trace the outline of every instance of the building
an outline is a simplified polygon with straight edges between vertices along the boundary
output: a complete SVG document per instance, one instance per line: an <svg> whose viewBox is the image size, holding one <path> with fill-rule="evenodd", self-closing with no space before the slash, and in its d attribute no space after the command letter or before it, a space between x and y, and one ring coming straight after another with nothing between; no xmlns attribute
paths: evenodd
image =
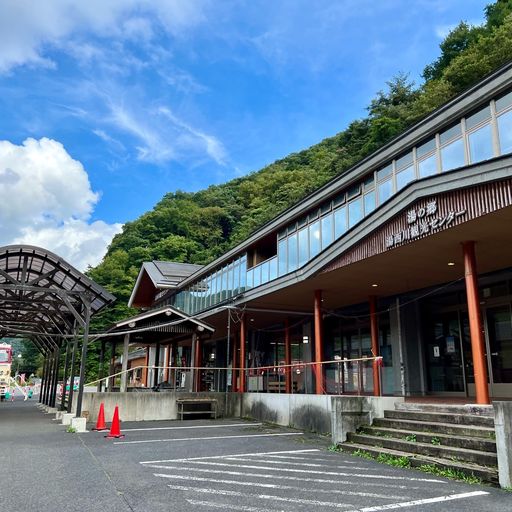
<svg viewBox="0 0 512 512"><path fill-rule="evenodd" d="M148 263L143 267L130 301L131 305L184 314L215 329L206 336L199 336L193 347L190 338L161 340L174 348L169 364L174 364L178 357L183 365L233 367L241 371L227 372L216 384L220 390L320 393L353 393L474 397L478 403L488 403L490 398L512 396L512 64L508 64L452 100L370 156L272 220L232 250L200 269L173 267L176 277L169 286L158 286L158 281L148 279ZM208 389L212 381L197 383L197 389ZM271 367L288 364L285 371ZM320 366L308 364L334 360Z"/></svg>

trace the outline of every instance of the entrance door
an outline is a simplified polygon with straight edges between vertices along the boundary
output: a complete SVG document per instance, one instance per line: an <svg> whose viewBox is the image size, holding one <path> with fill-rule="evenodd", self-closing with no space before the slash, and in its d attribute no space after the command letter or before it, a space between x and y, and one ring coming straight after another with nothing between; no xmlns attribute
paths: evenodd
<svg viewBox="0 0 512 512"><path fill-rule="evenodd" d="M345 393L356 393L361 394L373 392L373 377L371 361L367 362L363 361L343 362L343 388ZM342 330L342 357L345 359L359 359L365 357L371 357L371 338L369 328L365 327Z"/></svg>
<svg viewBox="0 0 512 512"><path fill-rule="evenodd" d="M493 397L508 397L512 396L512 317L510 304L487 308L485 313L487 340L487 352L490 356L490 368L491 392Z"/></svg>
<svg viewBox="0 0 512 512"><path fill-rule="evenodd" d="M461 346L461 337L460 320L458 311L434 313L428 324L430 329L427 334L426 353L426 359L428 374L428 392L433 393L451 393L456 394L465 393L465 385L463 361Z"/></svg>

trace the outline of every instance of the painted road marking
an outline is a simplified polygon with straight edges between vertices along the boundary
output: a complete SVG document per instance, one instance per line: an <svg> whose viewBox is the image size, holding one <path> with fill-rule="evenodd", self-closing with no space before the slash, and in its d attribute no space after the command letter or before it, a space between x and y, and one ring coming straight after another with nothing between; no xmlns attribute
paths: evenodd
<svg viewBox="0 0 512 512"><path fill-rule="evenodd" d="M385 510L390 510L433 503L443 502L474 497L477 496L489 494L489 493L481 491L475 491L475 492L444 496L440 497L414 501L391 504L374 507L368 507L356 510L352 510L351 512L379 512ZM240 505L233 505L229 504L229 509L244 512L269 512L268 509L263 509L255 507L251 507ZM225 509L227 505L218 503L205 501L193 500L188 500L186 501L192 505L201 506L207 506L213 508L221 508Z"/></svg>
<svg viewBox="0 0 512 512"><path fill-rule="evenodd" d="M267 460L263 459L231 457L227 457L223 459L226 460L247 462L262 463L275 464L277 465L282 464L286 464L292 466L318 467L322 468L326 466L325 464L310 463L304 462L295 462L276 460ZM348 465L330 465L329 467L333 469L350 469L368 471L392 471L391 469L381 468L373 468L356 466Z"/></svg>
<svg viewBox="0 0 512 512"><path fill-rule="evenodd" d="M255 507L240 505L235 505L229 504L229 510L234 510L244 512L269 512L269 509L265 508L266 509ZM213 508L219 508L226 509L226 505L213 502L194 500L189 500L188 498L187 502L192 505L207 506ZM272 508L272 512L287 512L281 508L281 510L273 509Z"/></svg>
<svg viewBox="0 0 512 512"><path fill-rule="evenodd" d="M257 456L266 455L302 453L319 452L319 449L304 449L300 450L275 451L269 452L249 453L222 455L201 457L197 457L176 459L157 460L151 461L141 461L140 464L153 464L169 462L181 462L197 460L218 459L230 457L242 456L246 456L257 455Z"/></svg>
<svg viewBox="0 0 512 512"><path fill-rule="evenodd" d="M305 491L304 487L303 487L256 482L250 482L234 480L215 479L200 477L193 477L182 475L161 474L155 473L154 476L164 478L197 482L218 483L238 486L259 487L282 490L286 490ZM307 492L317 493L332 494L378 498L385 499L408 499L408 496L399 496L395 495L370 493L353 491L349 491L334 489L307 489Z"/></svg>
<svg viewBox="0 0 512 512"><path fill-rule="evenodd" d="M266 470L290 472L301 473L316 474L331 475L335 476L337 475L341 476L378 479L398 480L427 482L444 484L443 480L422 478L407 477L392 475L377 475L352 473L334 472L311 470L307 470L287 468L278 468L270 466L257 466L238 464L230 464L218 462L211 462L196 460L187 462L194 464L201 464L219 466L224 466L241 468L262 470Z"/></svg>
<svg viewBox="0 0 512 512"><path fill-rule="evenodd" d="M274 437L281 436L296 436L303 435L302 431L297 433L286 433L264 434L241 435L227 436L197 437L190 438L168 439L144 440L128 441L114 442L113 445L143 444L146 443L169 442L197 441L226 439L245 438Z"/></svg>
<svg viewBox="0 0 512 512"><path fill-rule="evenodd" d="M327 462L335 460L339 460L339 456L322 458L313 457L305 456L301 457L297 456L277 455L267 455L267 457L274 458L282 459L289 460L287 459L296 460L304 460L316 462ZM359 462L353 461L348 461L346 460L342 462L345 464L356 464Z"/></svg>
<svg viewBox="0 0 512 512"><path fill-rule="evenodd" d="M200 425L172 427L165 427L137 428L127 429L123 428L123 432L148 431L171 430L193 429L206 428L217 428L240 427L246 427L261 426L263 423L242 423L240 424L232 424L210 425Z"/></svg>
<svg viewBox="0 0 512 512"><path fill-rule="evenodd" d="M355 481L315 478L311 478L299 476L293 476L269 474L254 473L224 470L217 469L193 468L181 466L157 465L147 465L146 467L157 469L178 470L182 472L188 472L239 476L243 475L248 477L263 478L275 480L281 480L305 482L326 483L330 483L340 485L354 485ZM357 482L358 487L390 487L389 483L373 482L368 482ZM406 485L398 485L394 483L390 486L394 489L418 490L423 488L419 487Z"/></svg>
<svg viewBox="0 0 512 512"><path fill-rule="evenodd" d="M209 488L203 488L175 485L168 485L168 487L174 490L187 491L197 493L201 493L227 496L251 498L274 501L279 501L289 503L294 503L319 506L346 509L352 509L353 506L348 504L296 498L289 498L271 495L247 493Z"/></svg>
<svg viewBox="0 0 512 512"><path fill-rule="evenodd" d="M463 493L423 499L393 504L390 504L372 507L366 507L354 512L378 512L386 510L390 510L409 507L435 503L451 501L460 499L464 499L479 496L487 495L490 493L483 491L475 491L473 492Z"/></svg>

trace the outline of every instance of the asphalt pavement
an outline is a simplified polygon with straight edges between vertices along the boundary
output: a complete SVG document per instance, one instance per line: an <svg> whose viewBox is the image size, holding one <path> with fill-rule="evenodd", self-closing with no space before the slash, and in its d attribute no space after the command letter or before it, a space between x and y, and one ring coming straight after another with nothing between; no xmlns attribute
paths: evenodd
<svg viewBox="0 0 512 512"><path fill-rule="evenodd" d="M330 510L373 512L392 510L439 512L447 511L512 512L512 493L491 487L466 484L408 469L402 469L328 450L328 438L236 419L123 423L122 428L125 438L107 440L100 431L81 434L66 433L64 427L39 410L32 401L0 404L1 464L10 467L2 476L1 506L3 511L117 511L157 512L162 511L237 511L252 512L275 511L297 511L320 512Z"/></svg>

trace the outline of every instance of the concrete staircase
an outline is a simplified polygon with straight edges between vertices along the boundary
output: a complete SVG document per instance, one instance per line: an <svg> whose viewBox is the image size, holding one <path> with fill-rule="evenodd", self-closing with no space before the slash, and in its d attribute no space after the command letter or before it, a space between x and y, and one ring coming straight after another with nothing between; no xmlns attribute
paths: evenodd
<svg viewBox="0 0 512 512"><path fill-rule="evenodd" d="M493 413L492 406L464 406L403 403L395 405L395 410L384 411L384 418L374 420L373 425L360 427L356 433L349 433L346 443L340 444L344 452L366 452L376 458L381 454L396 457L408 457L411 467L418 467L424 465L435 466L441 469L455 470L477 477L486 482L497 483L497 461Z"/></svg>

